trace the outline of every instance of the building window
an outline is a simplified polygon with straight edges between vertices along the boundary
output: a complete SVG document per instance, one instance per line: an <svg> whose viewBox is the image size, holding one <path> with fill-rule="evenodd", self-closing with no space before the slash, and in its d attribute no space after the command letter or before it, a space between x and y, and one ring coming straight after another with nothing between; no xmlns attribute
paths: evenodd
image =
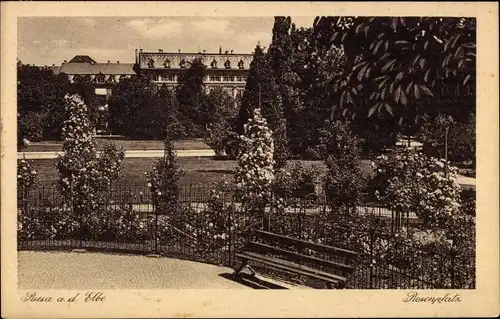
<svg viewBox="0 0 500 319"><path fill-rule="evenodd" d="M183 58L180 62L179 66L182 68L185 68L186 66L186 62Z"/></svg>
<svg viewBox="0 0 500 319"><path fill-rule="evenodd" d="M217 61L214 59L211 63L211 67L213 68L217 68Z"/></svg>
<svg viewBox="0 0 500 319"><path fill-rule="evenodd" d="M240 69L244 69L244 64L243 60L240 60L238 63L238 68Z"/></svg>
<svg viewBox="0 0 500 319"><path fill-rule="evenodd" d="M209 81L214 82L218 82L220 81L220 77L221 76L212 74L210 75L209 76Z"/></svg>
<svg viewBox="0 0 500 319"><path fill-rule="evenodd" d="M228 58L224 64L224 65L226 69L230 69L231 67L231 63Z"/></svg>
<svg viewBox="0 0 500 319"><path fill-rule="evenodd" d="M164 80L168 82L172 82L175 81L175 77L174 74L168 74L164 75Z"/></svg>
<svg viewBox="0 0 500 319"><path fill-rule="evenodd" d="M156 82L161 82L161 80L162 80L160 75L158 74L154 74L153 77L153 81Z"/></svg>
<svg viewBox="0 0 500 319"><path fill-rule="evenodd" d="M105 76L103 74L99 74L97 75L96 75L95 79L95 83L101 83L99 84L105 83Z"/></svg>
<svg viewBox="0 0 500 319"><path fill-rule="evenodd" d="M232 82L233 80L233 76L231 75L223 75L223 81L228 82Z"/></svg>
<svg viewBox="0 0 500 319"><path fill-rule="evenodd" d="M243 82L245 81L245 77L242 75L238 75L237 74L236 79L238 82Z"/></svg>
<svg viewBox="0 0 500 319"><path fill-rule="evenodd" d="M154 61L153 59L149 59L148 62L148 68L154 68Z"/></svg>
<svg viewBox="0 0 500 319"><path fill-rule="evenodd" d="M170 68L171 67L171 63L170 60L167 59L164 63L164 67L166 68Z"/></svg>

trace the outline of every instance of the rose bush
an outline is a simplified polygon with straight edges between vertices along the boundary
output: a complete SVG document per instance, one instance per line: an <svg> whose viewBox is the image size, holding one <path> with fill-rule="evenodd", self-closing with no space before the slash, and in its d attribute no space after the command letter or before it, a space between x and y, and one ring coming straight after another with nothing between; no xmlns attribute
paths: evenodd
<svg viewBox="0 0 500 319"><path fill-rule="evenodd" d="M37 172L30 163L29 163L24 159L18 161L17 168L17 194L18 200L26 199L30 191L35 186L37 179Z"/></svg>
<svg viewBox="0 0 500 319"><path fill-rule="evenodd" d="M72 208L77 215L87 215L99 212L99 206L105 202L110 189L112 180L118 178L123 158L123 151L117 151L114 147L109 145L105 146L102 156L98 159L94 140L92 140L93 128L87 112L87 108L80 96L76 95L65 95L65 107L66 119L62 130L64 154L58 157L56 165L59 172L59 183L62 193L68 201L72 202Z"/></svg>
<svg viewBox="0 0 500 319"><path fill-rule="evenodd" d="M271 191L274 178L274 145L271 131L268 127L267 122L262 116L259 108L254 110L253 116L244 127L245 134L240 137L240 151L237 157L238 164L235 175L236 193L237 198L240 199L244 207L250 211L263 213L265 207L271 199L272 192Z"/></svg>
<svg viewBox="0 0 500 319"><path fill-rule="evenodd" d="M457 169L441 159L429 157L421 153L406 149L402 149L380 156L372 163L375 173L374 179L377 183L376 195L378 199L388 204L391 209L399 213L415 212L426 228L443 228L453 216L458 213L460 206L460 186L457 181Z"/></svg>

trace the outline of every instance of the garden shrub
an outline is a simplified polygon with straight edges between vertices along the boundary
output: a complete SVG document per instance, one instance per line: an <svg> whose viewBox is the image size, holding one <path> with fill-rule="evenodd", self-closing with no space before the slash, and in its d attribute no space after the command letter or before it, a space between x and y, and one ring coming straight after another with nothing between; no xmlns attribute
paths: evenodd
<svg viewBox="0 0 500 319"><path fill-rule="evenodd" d="M386 202L393 211L400 213L415 212L425 227L444 227L453 215L457 214L460 204L460 186L457 181L457 169L446 164L444 160L430 157L418 152L407 149L402 149L378 157L372 164L375 171L375 179L379 181L377 192L379 200Z"/></svg>
<svg viewBox="0 0 500 319"><path fill-rule="evenodd" d="M37 180L37 172L31 164L24 159L20 159L22 160L18 160L17 167L17 196L18 200L23 200L27 198L30 192L36 184Z"/></svg>
<svg viewBox="0 0 500 319"><path fill-rule="evenodd" d="M59 183L63 196L72 203L73 211L78 215L94 214L99 211L99 206L105 203L110 189L112 180L118 178L122 160L124 156L123 151L119 152L112 146L107 145L104 150L102 158L98 158L95 143L92 139L93 128L87 113L87 107L78 95L65 95L65 107L66 119L62 131L64 140L63 145L64 155L59 156L56 163L59 173Z"/></svg>
<svg viewBox="0 0 500 319"><path fill-rule="evenodd" d="M167 138L165 141L165 155L163 159L158 160L152 171L145 173L153 199L153 204L158 214L170 214L179 210L180 192L179 179L184 174L177 164L172 142Z"/></svg>
<svg viewBox="0 0 500 319"><path fill-rule="evenodd" d="M240 151L237 157L238 164L235 175L236 191L236 196L242 203L245 209L262 214L266 205L270 201L272 193L271 191L274 178L274 145L271 131L268 127L266 119L262 117L260 109L256 108L253 113L253 116L244 127L245 133L241 136Z"/></svg>
<svg viewBox="0 0 500 319"><path fill-rule="evenodd" d="M288 199L294 197L304 198L307 197L315 192L315 183L318 182L320 175L320 168L316 165L306 167L300 162L294 162L277 174L273 187L273 191L275 195L275 198L279 198Z"/></svg>
<svg viewBox="0 0 500 319"><path fill-rule="evenodd" d="M348 125L339 121L332 122L327 121L320 137L322 148L321 154L327 169L325 180L325 192L327 201L331 209L332 213L339 213L345 217L350 214L353 208L357 205L361 198L364 181L360 167L360 145L361 141L357 136L353 134Z"/></svg>

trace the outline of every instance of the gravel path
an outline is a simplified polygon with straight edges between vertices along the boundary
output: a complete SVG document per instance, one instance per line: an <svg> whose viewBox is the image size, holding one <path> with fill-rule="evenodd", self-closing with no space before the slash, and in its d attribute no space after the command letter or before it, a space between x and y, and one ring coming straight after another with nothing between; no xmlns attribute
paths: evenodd
<svg viewBox="0 0 500 319"><path fill-rule="evenodd" d="M230 274L234 271L229 268L188 261L166 258L152 258L143 256L110 254L100 253L49 252L19 251L18 256L18 269L19 289L244 289L248 287L220 276L222 274Z"/></svg>

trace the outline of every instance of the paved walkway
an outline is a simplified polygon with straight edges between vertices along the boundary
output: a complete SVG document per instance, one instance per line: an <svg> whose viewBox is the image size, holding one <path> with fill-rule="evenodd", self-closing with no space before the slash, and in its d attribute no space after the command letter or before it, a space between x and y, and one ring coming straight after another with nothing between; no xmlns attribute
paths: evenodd
<svg viewBox="0 0 500 319"><path fill-rule="evenodd" d="M168 258L152 258L144 256L97 253L50 252L20 251L18 255L18 269L19 289L248 289L249 287L221 276L225 274L231 274L233 270L227 267L220 267L201 263Z"/></svg>
<svg viewBox="0 0 500 319"><path fill-rule="evenodd" d="M164 156L164 150L125 150L125 157L130 158L159 158ZM49 152L18 152L18 159L23 159L23 158L32 160L41 159L55 159L58 155L62 155L64 153L61 151L53 151ZM210 157L215 155L214 150L205 149L203 150L177 150L175 154L179 157Z"/></svg>

